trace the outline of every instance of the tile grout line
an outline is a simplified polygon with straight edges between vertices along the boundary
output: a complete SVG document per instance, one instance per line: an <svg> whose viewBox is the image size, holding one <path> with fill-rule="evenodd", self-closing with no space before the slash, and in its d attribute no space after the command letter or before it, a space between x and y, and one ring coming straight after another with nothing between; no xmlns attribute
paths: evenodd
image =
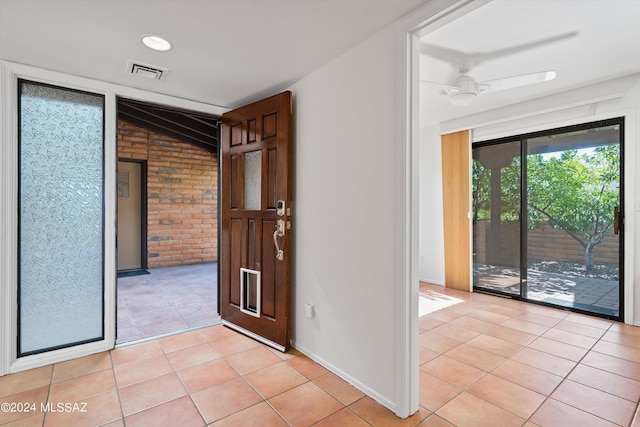
<svg viewBox="0 0 640 427"><path fill-rule="evenodd" d="M536 413L551 397L565 381L573 381L568 378L574 370L579 366L584 359L591 351L595 351L594 348L602 339L606 333L610 330L614 323L612 322L604 331L600 337L590 346L582 357L577 361L575 361L575 365L571 368L567 374L562 377L562 379L554 389L547 395L543 401L529 417L526 421L532 422L531 419ZM549 327L545 332L539 335L535 340L523 347L520 351L524 350L524 348L529 348L529 344L534 342L545 334L550 330L556 328L557 325L563 321L571 321L566 319L572 314L570 314L565 317L557 321L554 325ZM581 411L608 422L614 422L607 419L564 402L560 401L560 402ZM553 356L562 358L566 360L573 361L543 350L537 350ZM614 395L584 384L578 383L586 387L592 388L592 389L618 397ZM562 342L549 338L551 341ZM573 344L563 343L569 345ZM589 324L584 326L590 326ZM579 348L578 346L573 346ZM511 360L510 356L509 360Z"/></svg>
<svg viewBox="0 0 640 427"><path fill-rule="evenodd" d="M120 394L120 388L118 385L118 380L115 371L115 365L111 352L113 350L109 350L109 359L111 363L111 371L113 376L115 387L116 394L118 398L118 403L122 417L121 419L124 427L126 427L126 423L123 406L122 405L122 400Z"/></svg>
<svg viewBox="0 0 640 427"><path fill-rule="evenodd" d="M530 344L535 341L550 330L556 326L562 321L566 319L570 315L568 315L558 320L552 326L542 325L543 326L547 326L546 330L540 334L530 334L538 337L534 339L528 344L521 347L522 348L512 354L508 357L506 357L504 361L499 364L489 371L483 371L485 374L477 380L465 388L462 388L460 392L455 395L444 404L432 413L434 414L453 400L458 397L465 392L469 393L468 390L484 378L490 374L505 363L510 360L518 353L529 347ZM509 316L509 318L503 322L494 324L492 325L494 326L481 333L477 336L487 335L487 333L496 328L500 326L509 328L503 325L510 320L515 318L528 311L529 310L522 310L515 316ZM576 364L569 373L566 374L558 385L549 395L545 397L544 401L540 404L532 414L532 415L525 419L525 422L530 420L530 419L537 411L547 400L550 396L560 385L573 370L578 365L577 361ZM495 404L484 399L483 398L472 393L470 393L474 396L484 401L489 404L506 411L522 419L520 416L505 408L503 408ZM482 309L480 308L471 311L459 317L463 317L467 316L472 313ZM461 343L457 346L447 351L448 352L463 345L469 341ZM457 361L468 366L474 367L464 362ZM518 386L522 387L521 385L513 383L508 380L504 380L509 382ZM544 316L543 314L535 313L531 313L534 314ZM474 317L470 316L472 319L481 320ZM499 356L504 357L495 353L488 351L490 353L495 354ZM439 357L447 354L445 353L441 353ZM434 329L443 325L437 325ZM539 324L535 322L531 322L531 323ZM595 346L597 342L592 345ZM449 323L448 321L443 324ZM529 390L530 388L524 387ZM507 340L503 341L511 342ZM512 343L518 345L520 344L514 343ZM545 317L550 317L549 315ZM524 332L523 330L519 332ZM488 350L480 349L486 351ZM586 356L586 352L585 354L584 358ZM518 331L520 330L514 329ZM448 383L448 381L444 381ZM505 307L508 308L510 307ZM471 345L473 344L468 344ZM551 353L546 353L549 354ZM557 355L552 355L555 356ZM453 359L456 360L458 359ZM478 369L480 368L475 368ZM538 393L541 394L543 393Z"/></svg>
<svg viewBox="0 0 640 427"><path fill-rule="evenodd" d="M275 412L282 421L289 426L292 425L286 420L284 416L277 411L268 401L264 395L251 383L245 378L245 374L240 373L236 367L231 363L227 360L227 356L222 356L226 362L231 366L248 386L256 392L256 394L262 398L262 402L257 403L241 410L228 415L213 422L230 417L242 411L261 404L264 403ZM287 361L281 359L281 361L263 368L252 371L246 374L260 371L261 369L265 369L276 364ZM233 354L239 354L253 349L247 349L240 352ZM254 348L260 348L259 346ZM265 344L260 344L263 346Z"/></svg>
<svg viewBox="0 0 640 427"><path fill-rule="evenodd" d="M538 411L549 399L556 400L551 398L551 397L565 381L572 381L568 379L571 374L581 363L584 359L593 349L600 341L604 335L611 327L611 324L602 335L587 351L575 364L571 369L562 379L554 389L548 394L540 405L536 409L526 421L532 422L531 419ZM558 401L576 409L582 412L584 412L606 421L609 422L614 422L604 418L581 409L564 402ZM555 326L561 322L557 322Z"/></svg>
<svg viewBox="0 0 640 427"><path fill-rule="evenodd" d="M47 394L45 402L46 405L49 401L51 393L51 389L53 382L53 378L54 374L55 364L51 364L51 372L49 380L49 386L48 384ZM47 414L46 410L43 414L42 425L44 427L46 420Z"/></svg>
<svg viewBox="0 0 640 427"><path fill-rule="evenodd" d="M468 364L465 362L454 359L445 354L465 344L471 345L473 344L468 344L469 340L465 342L461 342L456 346L448 350L444 353L440 353L434 360L439 357L444 356L470 367L480 370L485 374L472 383L465 387L459 387L454 384L452 384L448 381L438 377L435 377L461 390L446 402L435 410L428 418L434 415L446 420L446 419L437 414L437 412L464 393L468 393L484 401L489 404L506 411L520 418L522 418L512 412L498 406L480 397L473 394L474 393L469 393L468 389L490 374L494 370L511 359L512 355L510 357L506 357L505 360L496 366L490 371L485 371L483 370ZM476 338L483 335L499 326L502 326L503 322L499 324L493 324L493 326L483 332L472 330L472 331L480 333ZM475 312L481 310L481 308L477 308L467 313L460 315L459 318L466 317L468 316L475 320L484 320L475 318L468 315ZM505 357L492 352L477 347L475 347L479 349L498 356ZM435 329L443 325L439 325L431 329ZM450 321L442 323L445 325L451 322ZM513 318L514 317L510 317L509 320ZM426 373L430 375L432 374Z"/></svg>
<svg viewBox="0 0 640 427"><path fill-rule="evenodd" d="M176 369L167 357L167 360L173 371L175 375L180 382L186 394L196 410L198 411L198 414L203 422L202 426L205 427L208 425L204 415L201 410L193 399L192 394L189 390ZM185 396L180 396L170 401L161 403L161 404L154 406L155 407L159 406L184 397ZM143 412L152 408L146 408L139 412ZM167 354L165 351L164 356L165 354L165 358ZM164 348L160 345L164 352Z"/></svg>
<svg viewBox="0 0 640 427"><path fill-rule="evenodd" d="M583 356L577 361L575 361L575 364L567 374L563 376L561 382L547 395L543 401L526 421L531 421L531 419L539 409L546 402L550 399L552 394L566 381L573 381L568 378L575 369L580 365L582 361L591 351L595 351L594 348L603 338L606 333L610 331L614 323L613 321L604 331L601 335L587 350ZM529 349L529 345L534 342L545 334L550 330L556 328L557 325L563 321L570 321L566 319L571 315L567 315L567 316L563 318L558 320L553 326L549 326L547 330L541 334L539 334L537 338L532 341L517 352L511 356L506 360L511 360L514 355L528 347ZM600 416L568 404L567 405L572 407L582 412L584 412L608 422L613 422L609 420ZM601 392L609 394L615 397L618 397L622 399L628 400L612 394L584 384L578 383L586 387L588 387ZM562 358L569 361L574 362L573 360L564 358L560 356L548 352L543 350L537 350L542 352L553 356ZM551 338L547 338L553 341L560 342ZM496 367L503 365L501 364L497 366L492 370L498 369ZM636 408L638 408L639 403L636 403ZM566 404L564 401L560 403ZM572 345L572 344L565 343L565 344ZM573 347L581 348L577 346ZM608 372L607 370L602 372Z"/></svg>

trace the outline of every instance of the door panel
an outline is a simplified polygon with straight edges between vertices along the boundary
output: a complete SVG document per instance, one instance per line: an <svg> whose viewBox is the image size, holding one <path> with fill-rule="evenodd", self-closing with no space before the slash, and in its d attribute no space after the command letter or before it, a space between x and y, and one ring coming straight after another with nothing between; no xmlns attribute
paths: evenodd
<svg viewBox="0 0 640 427"><path fill-rule="evenodd" d="M518 141L473 148L472 178L473 194L472 202L473 228L473 255L474 287L482 287L510 294L521 295L521 254L520 249L521 183L521 147Z"/></svg>
<svg viewBox="0 0 640 427"><path fill-rule="evenodd" d="M468 217L470 196L469 131L463 131L441 136L442 151L443 206L445 277L445 286L449 288L467 291L471 291L471 264L470 260L471 230Z"/></svg>
<svg viewBox="0 0 640 427"><path fill-rule="evenodd" d="M263 274L267 277L271 277L275 275L278 261L276 259L275 248L273 242L273 231L275 228L275 221L268 219L262 221L262 257L263 255L262 270ZM263 315L275 319L276 315L276 287L271 288L266 288L263 290L262 301L262 305Z"/></svg>
<svg viewBox="0 0 640 427"><path fill-rule="evenodd" d="M104 185L104 96L36 83L20 81L19 115L20 121L19 146L20 179L19 186L18 346L19 357L101 340L104 338L105 263L104 252L105 208Z"/></svg>
<svg viewBox="0 0 640 427"><path fill-rule="evenodd" d="M222 185L221 215L220 286L221 316L224 324L254 337L281 350L285 350L289 342L290 282L291 254L290 241L290 210L292 194L291 92L286 92L227 113L223 115L221 145ZM241 310L241 295L250 295L242 292L243 274L241 268L260 273L260 314ZM273 236L279 221L283 221L282 236ZM285 207L280 216L277 208L280 201L284 203ZM276 242L282 251L282 259L277 259Z"/></svg>
<svg viewBox="0 0 640 427"><path fill-rule="evenodd" d="M527 194L527 270L527 298L615 318L622 318L621 246L623 234L614 230L616 208L621 207L622 121L597 122L586 129L573 129L527 139L523 150L526 154Z"/></svg>
<svg viewBox="0 0 640 427"><path fill-rule="evenodd" d="M118 161L118 245L117 250L118 270L122 270L139 269L143 268L142 261L142 198L141 189L142 163Z"/></svg>

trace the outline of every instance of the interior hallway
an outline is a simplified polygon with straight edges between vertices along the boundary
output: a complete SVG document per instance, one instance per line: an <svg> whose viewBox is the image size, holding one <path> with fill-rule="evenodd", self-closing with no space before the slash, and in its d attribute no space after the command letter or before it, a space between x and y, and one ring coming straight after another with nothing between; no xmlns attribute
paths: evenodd
<svg viewBox="0 0 640 427"><path fill-rule="evenodd" d="M403 421L333 374L296 351L284 355L220 325L213 326L28 371L0 377L0 402L34 402L40 409L40 403L86 402L86 413L20 413L0 412L0 425L41 426L246 426L474 426L640 426L637 413L640 396L640 328L483 294L446 290L439 286L421 284L420 325L419 412Z"/></svg>

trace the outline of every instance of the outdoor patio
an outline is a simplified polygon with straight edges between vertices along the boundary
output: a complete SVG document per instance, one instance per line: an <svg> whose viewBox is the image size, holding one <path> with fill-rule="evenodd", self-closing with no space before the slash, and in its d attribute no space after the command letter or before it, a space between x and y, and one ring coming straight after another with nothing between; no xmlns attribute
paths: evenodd
<svg viewBox="0 0 640 427"><path fill-rule="evenodd" d="M602 278L579 276L575 275L528 269L528 284L527 299L549 303L564 307L569 307L609 316L619 316L619 281ZM483 288L511 294L519 294L519 271L511 267L500 267L475 264L474 269L474 284L481 283Z"/></svg>
<svg viewBox="0 0 640 427"><path fill-rule="evenodd" d="M217 311L217 263L207 263L194 265L148 269L149 274L145 274L118 278L117 344L158 336L217 323L220 317Z"/></svg>

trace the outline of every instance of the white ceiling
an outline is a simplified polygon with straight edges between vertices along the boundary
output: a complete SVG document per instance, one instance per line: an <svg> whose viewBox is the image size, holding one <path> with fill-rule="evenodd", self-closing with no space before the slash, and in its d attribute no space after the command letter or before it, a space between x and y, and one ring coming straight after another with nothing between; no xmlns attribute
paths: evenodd
<svg viewBox="0 0 640 427"><path fill-rule="evenodd" d="M480 81L555 69L558 77L552 81L497 92L481 94L471 105L460 107L450 105L447 96L440 93L441 89L434 85L421 83L421 120L423 125L428 125L599 82L626 75L640 72L640 0L494 0L466 15L422 38L422 43L470 54L488 54L511 48L554 38L558 40L490 59L473 67L468 74ZM421 80L451 83L459 71L447 62L423 55L421 59Z"/></svg>
<svg viewBox="0 0 640 427"><path fill-rule="evenodd" d="M226 107L235 107L282 90L428 0L0 0L0 58L7 60ZM439 122L640 71L640 0L494 0L424 37L424 43L465 53L489 53L559 36L562 40L485 61L468 72L479 81L551 69L559 73L555 81L486 94L467 107L452 107L436 86L421 84L421 113L423 124ZM421 79L450 84L458 70L451 64L422 55ZM165 81L156 81L125 74L126 63L130 59L170 69ZM170 40L174 46L169 52L154 52L143 46L140 39L143 34L159 34Z"/></svg>
<svg viewBox="0 0 640 427"><path fill-rule="evenodd" d="M0 58L7 60L226 107L234 107L283 90L309 73L343 53L380 29L423 4L426 0L66 0L0 0ZM164 82L125 74L126 63L130 59L170 69ZM169 52L155 52L142 45L140 37L145 34L162 35L174 45Z"/></svg>

